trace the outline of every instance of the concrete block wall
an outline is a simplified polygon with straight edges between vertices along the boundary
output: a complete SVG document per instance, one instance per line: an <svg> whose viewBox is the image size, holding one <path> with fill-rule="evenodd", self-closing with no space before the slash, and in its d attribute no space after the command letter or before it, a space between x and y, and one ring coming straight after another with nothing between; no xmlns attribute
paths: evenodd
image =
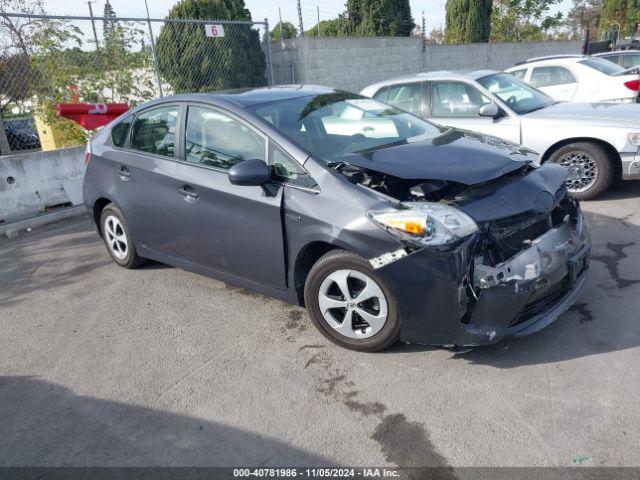
<svg viewBox="0 0 640 480"><path fill-rule="evenodd" d="M492 69L501 70L531 57L556 54L580 53L581 41L564 42L502 43L455 45L427 45L423 53L422 38L370 38L303 37L287 40L283 43L277 41L272 43L272 57L275 84L303 83L324 85L358 92L366 85L379 81L408 74L437 70Z"/></svg>
<svg viewBox="0 0 640 480"><path fill-rule="evenodd" d="M0 157L0 225L6 224L32 218L70 204L74 206L82 204L82 181L84 174L84 147L75 147L45 152L37 152L11 155Z"/></svg>

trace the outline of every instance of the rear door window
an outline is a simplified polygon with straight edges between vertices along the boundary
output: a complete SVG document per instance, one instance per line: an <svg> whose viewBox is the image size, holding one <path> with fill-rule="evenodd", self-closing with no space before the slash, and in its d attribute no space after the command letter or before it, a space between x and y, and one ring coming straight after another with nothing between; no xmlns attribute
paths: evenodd
<svg viewBox="0 0 640 480"><path fill-rule="evenodd" d="M558 66L545 66L543 67L535 67L532 72L531 78L529 83L536 87L542 87L558 85L571 84L577 82L575 77L567 68Z"/></svg>
<svg viewBox="0 0 640 480"><path fill-rule="evenodd" d="M179 111L178 105L172 105L149 109L144 111L137 116L132 126L131 145L132 149L152 154L170 157L174 157L175 153L175 132Z"/></svg>

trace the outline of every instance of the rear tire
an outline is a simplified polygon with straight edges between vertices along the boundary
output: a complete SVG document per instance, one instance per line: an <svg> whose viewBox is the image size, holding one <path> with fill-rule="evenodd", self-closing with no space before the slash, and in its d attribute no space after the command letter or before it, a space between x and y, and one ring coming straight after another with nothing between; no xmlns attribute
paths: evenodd
<svg viewBox="0 0 640 480"><path fill-rule="evenodd" d="M338 345L349 349L366 352L383 351L398 341L400 337L400 322L394 297L382 279L363 258L343 250L332 250L320 258L311 269L306 280L304 293L305 303L311 319L316 328L327 338Z"/></svg>
<svg viewBox="0 0 640 480"><path fill-rule="evenodd" d="M609 188L613 182L616 169L610 156L606 149L597 144L589 142L574 142L566 145L558 149L549 157L549 161L565 166L569 169L569 175L565 183L570 194L575 198L581 200L588 200L597 197Z"/></svg>
<svg viewBox="0 0 640 480"><path fill-rule="evenodd" d="M123 214L115 204L111 203L104 208L101 214L100 221L100 230L108 252L113 260L119 265L125 268L132 269L142 265L146 260L138 255L135 247L134 240Z"/></svg>

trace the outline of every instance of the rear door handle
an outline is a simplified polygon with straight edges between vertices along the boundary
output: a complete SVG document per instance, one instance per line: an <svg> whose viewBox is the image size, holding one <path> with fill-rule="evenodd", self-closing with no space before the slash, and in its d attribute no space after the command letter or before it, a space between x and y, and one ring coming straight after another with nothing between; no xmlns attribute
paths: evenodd
<svg viewBox="0 0 640 480"><path fill-rule="evenodd" d="M121 180L123 181L127 181L130 179L131 175L130 171L125 167L121 167L118 172L119 175Z"/></svg>
<svg viewBox="0 0 640 480"><path fill-rule="evenodd" d="M188 186L184 186L181 190L180 188L179 191L184 197L185 201L189 202L193 202L197 200L199 198L199 194L192 189L192 188Z"/></svg>

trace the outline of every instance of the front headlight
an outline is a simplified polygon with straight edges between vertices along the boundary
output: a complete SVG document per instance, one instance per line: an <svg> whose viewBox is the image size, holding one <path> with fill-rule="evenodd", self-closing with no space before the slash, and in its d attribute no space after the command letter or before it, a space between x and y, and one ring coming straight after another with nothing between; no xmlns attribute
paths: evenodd
<svg viewBox="0 0 640 480"><path fill-rule="evenodd" d="M478 227L472 218L457 208L447 205L437 203L417 202L409 202L401 204L407 208L405 209L386 211L368 212L373 222L384 228L393 234L399 235L403 239L408 240L419 246L443 245L469 236L477 231Z"/></svg>
<svg viewBox="0 0 640 480"><path fill-rule="evenodd" d="M631 133L629 134L628 135L628 139L631 144L635 146L640 146L640 133Z"/></svg>

